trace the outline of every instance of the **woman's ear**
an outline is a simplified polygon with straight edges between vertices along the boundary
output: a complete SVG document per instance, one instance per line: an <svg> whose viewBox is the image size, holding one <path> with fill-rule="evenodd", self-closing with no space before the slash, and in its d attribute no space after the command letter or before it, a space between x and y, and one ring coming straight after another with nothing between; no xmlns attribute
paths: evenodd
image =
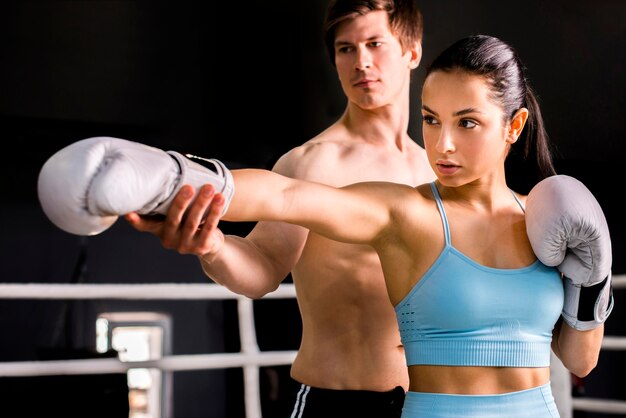
<svg viewBox="0 0 626 418"><path fill-rule="evenodd" d="M527 108L520 108L515 114L510 121L509 126L507 138L507 142L512 144L516 142L520 135L524 127L528 117L529 112Z"/></svg>

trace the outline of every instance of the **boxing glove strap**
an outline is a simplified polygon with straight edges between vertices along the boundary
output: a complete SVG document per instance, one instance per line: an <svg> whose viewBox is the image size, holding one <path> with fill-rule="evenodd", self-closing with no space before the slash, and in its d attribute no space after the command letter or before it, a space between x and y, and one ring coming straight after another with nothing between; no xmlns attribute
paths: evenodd
<svg viewBox="0 0 626 418"><path fill-rule="evenodd" d="M151 214L161 214L165 215L172 201L177 193L184 184L188 184L192 186L197 190L205 184L209 183L212 184L216 191L223 194L226 202L224 206L223 213L225 213L232 198L234 191L234 183L231 172L221 161L214 159L207 159L186 154L186 156L174 151L166 151L176 164L178 176L174 188L165 201L159 203L157 207L153 210Z"/></svg>
<svg viewBox="0 0 626 418"><path fill-rule="evenodd" d="M217 168L220 167L216 163L217 160L214 160L194 155L188 153L183 155L190 160L195 162L221 176L223 175L223 170ZM171 157L176 160L180 168L180 162L173 156ZM183 169L181 166L181 171Z"/></svg>
<svg viewBox="0 0 626 418"><path fill-rule="evenodd" d="M592 286L583 286L575 284L566 276L564 282L565 298L562 316L567 323L574 328L582 331L594 329L604 323L613 309L614 303L611 279L611 273L602 281Z"/></svg>

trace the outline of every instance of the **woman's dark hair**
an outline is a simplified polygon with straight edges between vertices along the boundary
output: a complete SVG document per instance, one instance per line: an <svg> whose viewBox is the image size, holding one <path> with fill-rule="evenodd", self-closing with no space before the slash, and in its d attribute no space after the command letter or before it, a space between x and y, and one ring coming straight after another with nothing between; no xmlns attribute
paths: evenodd
<svg viewBox="0 0 626 418"><path fill-rule="evenodd" d="M387 13L390 29L397 38L405 51L416 42L421 42L423 30L422 15L415 0L331 0L327 8L324 23L324 38L326 46L332 65L335 66L335 36L338 25L345 21L376 11L383 11Z"/></svg>
<svg viewBox="0 0 626 418"><path fill-rule="evenodd" d="M500 105L504 112L506 122L510 121L517 111L521 108L527 108L529 113L525 127L517 142L512 145L509 156L520 152L525 162L534 163L539 180L556 174L552 159L549 141L538 101L526 78L525 69L515 49L498 38L484 35L474 35L459 40L442 52L427 69L426 76L435 71L448 71L460 70L467 73L484 77L488 80L494 102Z"/></svg>

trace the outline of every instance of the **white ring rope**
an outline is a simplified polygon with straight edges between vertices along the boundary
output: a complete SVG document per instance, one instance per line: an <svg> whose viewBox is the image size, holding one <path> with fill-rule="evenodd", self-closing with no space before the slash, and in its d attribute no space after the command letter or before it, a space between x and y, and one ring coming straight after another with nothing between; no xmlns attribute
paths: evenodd
<svg viewBox="0 0 626 418"><path fill-rule="evenodd" d="M1 283L0 288L0 298L11 299L128 299L136 300L147 299L194 299L198 300L209 299L249 299L237 294L220 285L209 283L173 283L151 284L76 284L56 283L52 284L38 283L15 284L11 283ZM273 292L267 294L262 298L295 298L294 284L282 284Z"/></svg>
<svg viewBox="0 0 626 418"><path fill-rule="evenodd" d="M143 361L133 361L123 362L116 358L106 358L63 360L31 361L6 362L0 363L0 377L14 377L37 376L125 373L132 368L157 368L164 371L186 371L254 366L265 366L287 364L291 364L297 351L267 351L255 354L235 353L224 353L168 356L153 360Z"/></svg>
<svg viewBox="0 0 626 418"><path fill-rule="evenodd" d="M34 283L22 284L0 284L0 298L29 299L172 299L180 300L189 299L236 299L238 303L238 311L241 352L197 355L184 355L170 356L148 361L134 362L122 362L116 358L51 361L11 362L0 363L0 377L76 374L100 374L124 372L132 368L158 368L166 371L212 369L243 367L244 375L244 403L247 418L261 418L261 410L259 366L288 365L292 363L296 355L297 351L284 351L260 352L257 342L254 318L253 300L234 293L221 285L206 283L195 284L191 283L137 284L38 284ZM276 291L267 294L263 298L296 298L294 284L281 284Z"/></svg>
<svg viewBox="0 0 626 418"><path fill-rule="evenodd" d="M598 412L612 414L626 414L626 401L603 399L593 399L573 398L572 401L573 408L577 410L581 410L593 412Z"/></svg>
<svg viewBox="0 0 626 418"><path fill-rule="evenodd" d="M0 377L82 374L101 374L125 372L132 368L156 368L166 371L176 371L244 367L244 392L246 414L246 418L261 418L261 406L259 388L259 366L286 365L293 363L297 351L277 351L261 352L258 347L254 322L253 300L234 293L220 285L208 283L118 284L48 284L30 283L24 284L0 283L0 299L131 299L135 300L148 299L197 299L234 299L238 300L241 352L212 354L167 356L156 360L133 362L123 362L116 358L49 361L0 362ZM596 412L613 413L626 413L626 401L572 398L573 409ZM626 350L626 337L604 336L602 348L609 350ZM295 288L293 284L282 284L277 290L264 296L264 298L295 298ZM626 288L626 275L614 275L612 279L614 289Z"/></svg>
<svg viewBox="0 0 626 418"><path fill-rule="evenodd" d="M626 351L626 337L604 336L602 343L602 349L607 350L622 350Z"/></svg>
<svg viewBox="0 0 626 418"><path fill-rule="evenodd" d="M238 309L240 332L240 344L242 352L258 356L260 351L257 342L254 318L253 303L251 299L239 299L238 304ZM259 366L254 364L243 365L244 379L244 396L246 400L246 415L248 418L253 411L261 411L261 402L259 388Z"/></svg>
<svg viewBox="0 0 626 418"><path fill-rule="evenodd" d="M623 275L616 275L612 276L612 285L614 289L617 289L626 288L626 274L621 274Z"/></svg>
<svg viewBox="0 0 626 418"><path fill-rule="evenodd" d="M209 283L173 283L151 284L74 284L56 283L52 284L38 283L15 284L11 283L0 283L0 298L7 299L128 299L136 300L147 299L194 299L198 300L207 299L248 299L245 297L234 293L220 285ZM294 284L281 284L276 291L267 294L262 298L295 298ZM626 275L614 275L612 279L614 289L626 288Z"/></svg>

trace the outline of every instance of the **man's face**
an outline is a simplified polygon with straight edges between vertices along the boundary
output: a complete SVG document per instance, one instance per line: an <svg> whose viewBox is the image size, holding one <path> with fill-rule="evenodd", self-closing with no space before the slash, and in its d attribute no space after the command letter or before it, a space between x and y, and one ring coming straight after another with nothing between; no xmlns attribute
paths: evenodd
<svg viewBox="0 0 626 418"><path fill-rule="evenodd" d="M335 46L335 62L339 78L345 93L350 101L365 109L374 109L395 102L396 98L408 91L411 70L416 64L412 64L412 51L403 52L399 41L390 29L386 12L382 11L376 11L346 21L339 25L336 31Z"/></svg>

